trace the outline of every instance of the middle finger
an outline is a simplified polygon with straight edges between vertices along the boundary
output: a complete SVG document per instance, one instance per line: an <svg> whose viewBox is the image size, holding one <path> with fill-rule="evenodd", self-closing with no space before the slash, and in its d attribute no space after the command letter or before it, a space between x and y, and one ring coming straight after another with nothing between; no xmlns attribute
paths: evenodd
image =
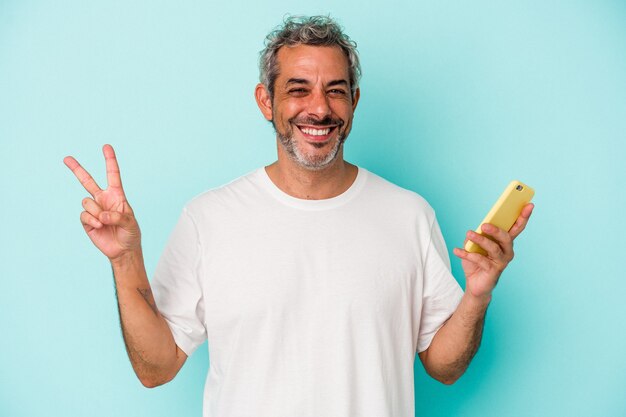
<svg viewBox="0 0 626 417"><path fill-rule="evenodd" d="M502 229L495 226L491 224L484 224L481 228L482 233L494 242L499 248L504 255L508 258L512 258L513 250L513 242L510 234Z"/></svg>
<svg viewBox="0 0 626 417"><path fill-rule="evenodd" d="M477 233L473 231L468 231L467 238L471 241L475 243L485 250L489 258L494 260L498 260L503 256L503 251L499 244L486 235Z"/></svg>

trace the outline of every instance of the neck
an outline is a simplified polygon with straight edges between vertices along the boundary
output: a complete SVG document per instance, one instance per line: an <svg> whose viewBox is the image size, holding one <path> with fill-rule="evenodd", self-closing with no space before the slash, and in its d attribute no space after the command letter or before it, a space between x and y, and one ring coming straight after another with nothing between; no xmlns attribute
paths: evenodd
<svg viewBox="0 0 626 417"><path fill-rule="evenodd" d="M328 199L340 195L350 187L356 178L358 171L357 167L343 160L343 150L340 151L335 161L325 168L318 170L311 170L300 166L279 151L278 160L265 168L268 175L274 184L284 192L296 198L312 200Z"/></svg>

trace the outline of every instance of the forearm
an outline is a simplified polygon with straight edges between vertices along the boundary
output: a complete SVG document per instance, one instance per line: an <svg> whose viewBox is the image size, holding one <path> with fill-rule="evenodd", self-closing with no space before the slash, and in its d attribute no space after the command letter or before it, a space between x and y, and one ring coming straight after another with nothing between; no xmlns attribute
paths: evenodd
<svg viewBox="0 0 626 417"><path fill-rule="evenodd" d="M173 378L179 368L180 356L184 354L177 348L170 330L166 322L158 310L147 278L141 249L111 261L115 281L120 319L124 340L131 364L141 382L147 386L155 386L166 382Z"/></svg>
<svg viewBox="0 0 626 417"><path fill-rule="evenodd" d="M446 384L450 384L454 382L464 373L478 349L481 341L485 316L490 299L478 299L466 293L454 314L437 332L429 348L420 355L425 368L432 377Z"/></svg>

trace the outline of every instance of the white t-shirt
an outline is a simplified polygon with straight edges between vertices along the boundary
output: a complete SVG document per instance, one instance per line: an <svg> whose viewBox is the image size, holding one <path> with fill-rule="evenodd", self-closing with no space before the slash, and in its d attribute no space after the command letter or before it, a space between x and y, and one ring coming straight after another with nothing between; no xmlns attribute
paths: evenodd
<svg viewBox="0 0 626 417"><path fill-rule="evenodd" d="M435 333L456 309L463 292L451 274L447 251L432 208L417 194L394 185L360 167L354 184L340 196L323 200L301 200L283 193L270 179L263 167L229 184L196 197L184 209L155 272L152 285L158 307L171 328L176 343L188 356L208 338L210 366L204 393L204 417L414 417L414 362L416 353L427 349Z"/></svg>

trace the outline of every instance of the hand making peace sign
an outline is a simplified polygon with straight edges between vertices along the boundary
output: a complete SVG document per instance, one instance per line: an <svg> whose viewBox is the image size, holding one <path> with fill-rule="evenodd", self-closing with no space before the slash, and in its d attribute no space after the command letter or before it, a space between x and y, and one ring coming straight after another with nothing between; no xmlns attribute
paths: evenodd
<svg viewBox="0 0 626 417"><path fill-rule="evenodd" d="M113 148L109 145L104 145L103 149L106 165L108 187L104 191L100 188L90 174L71 156L64 157L64 163L75 175L86 190L91 194L92 198L86 197L82 202L84 209L80 216L81 222L87 234L96 247L112 261L134 250L139 250L141 241L140 230L131 208L127 201L122 185L119 168Z"/></svg>

